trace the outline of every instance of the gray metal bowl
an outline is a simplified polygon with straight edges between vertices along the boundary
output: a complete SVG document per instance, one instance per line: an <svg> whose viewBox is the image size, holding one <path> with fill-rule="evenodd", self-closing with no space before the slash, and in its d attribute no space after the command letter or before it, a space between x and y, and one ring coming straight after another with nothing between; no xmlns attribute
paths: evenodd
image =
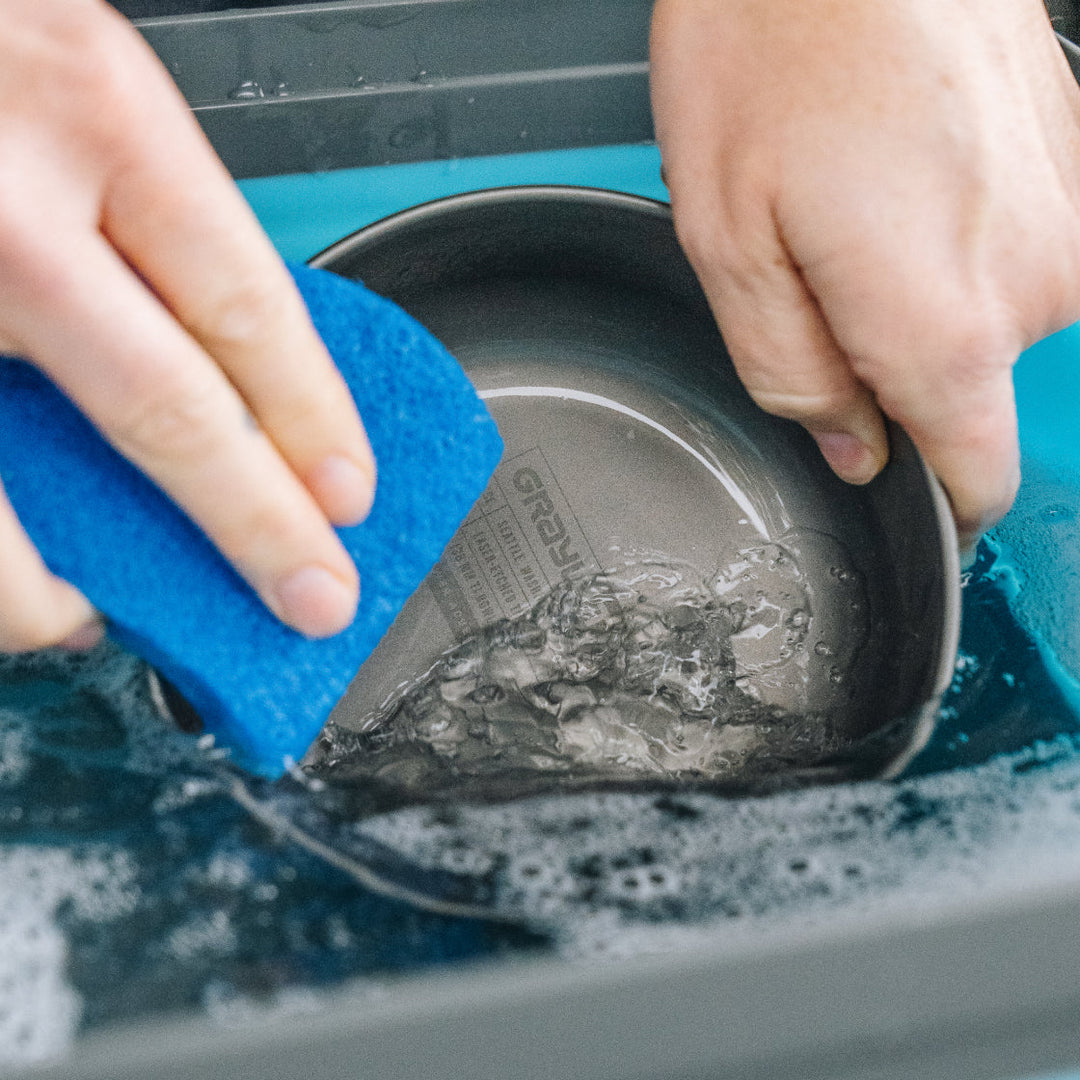
<svg viewBox="0 0 1080 1080"><path fill-rule="evenodd" d="M953 526L945 497L903 431L890 427L891 462L875 482L858 489L835 478L802 428L759 411L739 383L702 292L677 243L668 206L640 198L587 188L523 187L474 192L410 209L342 240L311 261L389 296L434 332L458 358L495 416L507 448L496 477L436 568L362 670L305 764L314 774L361 787L383 806L438 797L500 799L549 791L687 784L735 793L805 782L893 775L924 745L953 669L959 622L959 570Z"/></svg>

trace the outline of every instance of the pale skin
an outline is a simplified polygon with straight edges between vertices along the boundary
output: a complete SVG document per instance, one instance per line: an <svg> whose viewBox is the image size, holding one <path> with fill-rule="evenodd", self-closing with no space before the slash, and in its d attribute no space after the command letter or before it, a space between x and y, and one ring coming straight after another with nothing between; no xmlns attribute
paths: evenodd
<svg viewBox="0 0 1080 1080"><path fill-rule="evenodd" d="M285 268L156 59L133 28L99 0L0 0L3 60L0 74L0 349L29 358L59 384L117 448L162 487L197 522L275 613L306 635L334 634L352 621L358 597L358 572L330 526L361 521L373 500L375 464L352 399L314 331ZM62 642L85 647L101 632L84 596L49 573L5 500L0 503L0 649L27 650Z"/></svg>
<svg viewBox="0 0 1080 1080"><path fill-rule="evenodd" d="M945 486L964 546L1005 514L1020 482L1011 369L1022 349L1080 317L1080 95L1040 0L658 0L651 34L653 109L677 228L745 384L762 408L803 423L839 476L858 484L878 473L887 456L882 412L903 425Z"/></svg>
<svg viewBox="0 0 1080 1080"><path fill-rule="evenodd" d="M841 477L865 483L885 464L883 411L906 427L950 494L962 539L968 544L1009 507L1020 476L1010 369L1021 349L1080 316L1080 96L1037 0L659 0L652 44L654 114L679 234L708 296L743 380L763 408L804 423ZM100 0L0 0L0 349L25 355L58 382L112 443L184 507L278 616L310 637L332 634L349 623L357 603L358 575L330 526L362 520L374 494L375 468L360 421L279 260L162 69L136 33ZM0 650L90 645L101 631L86 598L48 572L0 493Z"/></svg>

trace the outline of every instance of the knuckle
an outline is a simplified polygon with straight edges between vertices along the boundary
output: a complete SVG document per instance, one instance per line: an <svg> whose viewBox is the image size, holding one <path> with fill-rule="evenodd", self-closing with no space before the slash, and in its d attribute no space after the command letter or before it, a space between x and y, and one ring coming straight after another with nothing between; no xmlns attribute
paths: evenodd
<svg viewBox="0 0 1080 1080"><path fill-rule="evenodd" d="M216 452L222 443L221 406L218 392L211 382L181 381L168 381L129 406L123 416L112 425L112 439L122 453L141 464L157 461L184 462L209 460Z"/></svg>
<svg viewBox="0 0 1080 1080"><path fill-rule="evenodd" d="M766 412L783 418L804 422L837 418L849 411L853 404L851 395L847 392L824 390L819 392L805 391L795 391L748 385L747 389L756 404Z"/></svg>
<svg viewBox="0 0 1080 1080"><path fill-rule="evenodd" d="M998 370L1001 356L1012 353L1012 360L1019 350L1016 346L1017 335L1015 327L1001 305L981 301L971 297L961 297L931 310L928 328L934 333L926 339L935 342L934 353L944 358L959 377L965 379L977 376L989 368Z"/></svg>
<svg viewBox="0 0 1080 1080"><path fill-rule="evenodd" d="M910 383L917 380L927 388L951 393L955 387L978 385L1000 374L1003 362L1011 364L1020 352L1020 340L1016 325L1000 307L953 295L922 299L902 333L887 333L874 318L851 324L844 343L856 374L869 383L890 383L903 372Z"/></svg>
<svg viewBox="0 0 1080 1080"><path fill-rule="evenodd" d="M289 297L271 280L249 275L207 305L197 320L197 332L210 350L229 352L254 346L264 341L271 327L277 324Z"/></svg>
<svg viewBox="0 0 1080 1080"><path fill-rule="evenodd" d="M264 492L250 492L244 500L234 503L228 515L218 525L218 537L222 546L240 564L249 568L274 566L285 559L293 546L300 547L300 537L307 522L288 502Z"/></svg>
<svg viewBox="0 0 1080 1080"><path fill-rule="evenodd" d="M228 509L227 515L216 519L212 534L215 542L246 579L258 588L280 579L286 571L314 559L334 568L339 577L345 578L343 567L350 567L352 562L338 558L337 543L331 530L315 509L299 498L290 498L288 493L278 490L260 493L248 492L244 500L236 499Z"/></svg>

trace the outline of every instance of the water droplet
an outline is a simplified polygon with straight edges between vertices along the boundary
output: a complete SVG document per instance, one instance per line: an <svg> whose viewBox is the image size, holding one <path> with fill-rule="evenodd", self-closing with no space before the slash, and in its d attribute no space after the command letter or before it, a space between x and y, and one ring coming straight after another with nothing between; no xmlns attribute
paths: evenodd
<svg viewBox="0 0 1080 1080"><path fill-rule="evenodd" d="M257 81L251 80L245 80L228 92L228 98L231 100L252 100L264 98L264 93L261 86Z"/></svg>
<svg viewBox="0 0 1080 1080"><path fill-rule="evenodd" d="M277 97L287 97L292 93L288 83L284 81L277 84L271 91L271 95Z"/></svg>
<svg viewBox="0 0 1080 1080"><path fill-rule="evenodd" d="M844 672L839 667L833 666L829 672L829 681L835 685L841 684L844 680Z"/></svg>
<svg viewBox="0 0 1080 1080"><path fill-rule="evenodd" d="M814 652L819 656L828 656L832 655L832 650L828 644L823 641L818 641L814 647Z"/></svg>
<svg viewBox="0 0 1080 1080"><path fill-rule="evenodd" d="M1041 512L1040 516L1043 521L1055 524L1069 523L1076 519L1077 512L1074 508L1064 504L1057 503L1045 507Z"/></svg>

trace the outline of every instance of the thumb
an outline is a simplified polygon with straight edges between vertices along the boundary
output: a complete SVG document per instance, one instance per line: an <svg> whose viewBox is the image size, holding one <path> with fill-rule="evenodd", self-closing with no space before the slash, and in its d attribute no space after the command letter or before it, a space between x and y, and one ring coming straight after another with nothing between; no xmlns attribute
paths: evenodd
<svg viewBox="0 0 1080 1080"><path fill-rule="evenodd" d="M0 484L0 651L13 652L36 650L59 644L79 650L92 647L101 636L101 627L88 601L73 587L50 573L22 527Z"/></svg>

